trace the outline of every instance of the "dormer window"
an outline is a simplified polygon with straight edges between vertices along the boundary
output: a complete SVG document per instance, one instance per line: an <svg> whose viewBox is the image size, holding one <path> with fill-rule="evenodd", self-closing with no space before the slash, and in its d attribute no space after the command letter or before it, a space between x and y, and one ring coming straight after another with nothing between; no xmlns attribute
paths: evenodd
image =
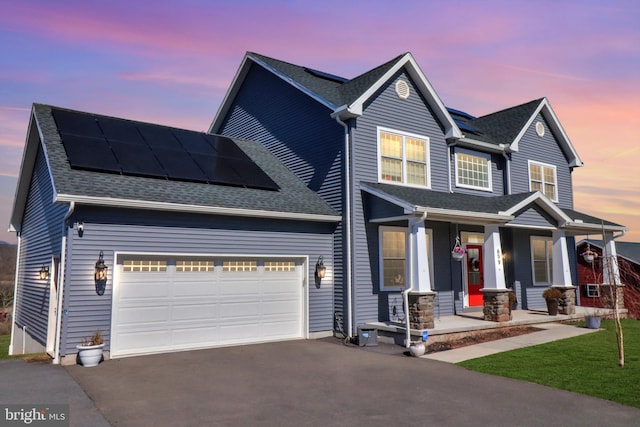
<svg viewBox="0 0 640 427"><path fill-rule="evenodd" d="M540 191L548 198L554 202L558 202L557 189L557 179L556 166L530 161L529 162L529 171L530 191Z"/></svg>
<svg viewBox="0 0 640 427"><path fill-rule="evenodd" d="M429 138L421 136L378 127L379 177L380 182L400 184L423 187L430 187L429 166Z"/></svg>

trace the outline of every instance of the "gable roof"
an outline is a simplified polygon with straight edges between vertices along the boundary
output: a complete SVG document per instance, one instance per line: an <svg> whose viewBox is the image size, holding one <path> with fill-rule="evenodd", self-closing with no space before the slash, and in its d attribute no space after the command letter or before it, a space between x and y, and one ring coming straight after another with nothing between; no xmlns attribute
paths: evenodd
<svg viewBox="0 0 640 427"><path fill-rule="evenodd" d="M389 184L368 182L361 182L360 187L364 191L403 208L406 214L427 213L428 218L443 220L449 222L453 220L472 223L495 223L506 224L515 219L517 214L533 204L537 205L556 220L560 228L566 228L576 232L591 232L598 227L602 228L602 222L606 231L623 231L627 229L623 226L609 222L572 210L559 208L539 191L492 197L456 193L440 192L426 189Z"/></svg>
<svg viewBox="0 0 640 427"><path fill-rule="evenodd" d="M54 202L72 203L120 207L247 216L335 222L341 219L333 209L283 165L262 145L246 140L232 139L242 151L281 188L277 191L184 181L177 181L75 169L71 167L52 112L52 107L48 105L34 104L16 193L11 221L12 226L18 230L24 212L37 152L43 150L54 191ZM109 117L111 119L125 121L125 119ZM94 118L107 117L93 114Z"/></svg>
<svg viewBox="0 0 640 427"><path fill-rule="evenodd" d="M209 129L211 133L217 132L239 89L252 64L262 67L330 109L333 115L343 119L356 117L362 114L364 103L397 72L404 68L411 77L425 99L443 125L447 137L460 138L462 134L448 112L444 105L410 53L405 53L350 80L320 71L282 61L248 51L227 92Z"/></svg>
<svg viewBox="0 0 640 427"><path fill-rule="evenodd" d="M571 167L579 167L583 164L557 117L546 98L541 98L516 106L512 107L480 117L469 120L469 124L481 131L480 135L473 134L472 138L498 145L502 144L508 147L509 151L514 152L519 151L519 145L526 132L532 125L538 114L542 114L568 160Z"/></svg>

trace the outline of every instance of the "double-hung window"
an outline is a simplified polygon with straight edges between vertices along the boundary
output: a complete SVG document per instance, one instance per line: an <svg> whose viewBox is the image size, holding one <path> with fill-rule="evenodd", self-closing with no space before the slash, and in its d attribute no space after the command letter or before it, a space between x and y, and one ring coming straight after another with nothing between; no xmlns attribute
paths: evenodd
<svg viewBox="0 0 640 427"><path fill-rule="evenodd" d="M532 265L534 285L550 285L552 282L552 239L549 237L531 236L531 243Z"/></svg>
<svg viewBox="0 0 640 427"><path fill-rule="evenodd" d="M405 133L383 128L378 128L379 166L379 181L425 187L430 187L430 174L428 165L429 159L429 141L428 137Z"/></svg>
<svg viewBox="0 0 640 427"><path fill-rule="evenodd" d="M555 166L537 162L529 161L529 171L530 191L540 191L547 197L554 202L558 202L557 187L557 179L556 168Z"/></svg>
<svg viewBox="0 0 640 427"><path fill-rule="evenodd" d="M476 189L486 191L492 191L491 172L491 156L488 154L475 153L464 150L457 150L455 156L456 186L466 188Z"/></svg>
<svg viewBox="0 0 640 427"><path fill-rule="evenodd" d="M408 263L407 259L409 240L410 236L408 230L402 227L381 226L379 229L380 249L380 277L381 279L380 290L399 290L406 288L406 279ZM433 234L431 229L425 229L425 237L427 260L429 264L430 280L433 287L434 279L434 274L432 252L432 248Z"/></svg>

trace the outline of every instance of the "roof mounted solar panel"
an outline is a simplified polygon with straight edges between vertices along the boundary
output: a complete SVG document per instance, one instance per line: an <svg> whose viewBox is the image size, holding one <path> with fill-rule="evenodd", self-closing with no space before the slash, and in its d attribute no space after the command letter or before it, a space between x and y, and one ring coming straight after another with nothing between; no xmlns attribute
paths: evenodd
<svg viewBox="0 0 640 427"><path fill-rule="evenodd" d="M200 154L194 157L194 159L206 176L209 183L244 187L244 181L238 173L231 166L227 159L222 158L218 156Z"/></svg>
<svg viewBox="0 0 640 427"><path fill-rule="evenodd" d="M279 190L278 186L231 138L145 123L52 108L53 113L71 168L138 176L270 190Z"/></svg>
<svg viewBox="0 0 640 427"><path fill-rule="evenodd" d="M207 139L207 135L199 132L176 129L171 129L173 134L180 142L180 143L186 152L195 153L211 154L215 151Z"/></svg>
<svg viewBox="0 0 640 427"><path fill-rule="evenodd" d="M163 148L153 148L152 150L165 171L166 171L169 179L174 180L208 183L208 179L198 165L186 151L182 150L171 150Z"/></svg>
<svg viewBox="0 0 640 427"><path fill-rule="evenodd" d="M60 134L67 157L72 168L115 173L121 173L121 168L114 154L107 143L103 138L94 138L63 133Z"/></svg>
<svg viewBox="0 0 640 427"><path fill-rule="evenodd" d="M234 141L229 138L218 135L206 135L206 138L215 150L215 154L221 156L229 158L236 158L246 160L250 160L246 153L240 149Z"/></svg>
<svg viewBox="0 0 640 427"><path fill-rule="evenodd" d="M181 149L180 143L173 134L170 128L161 126L143 123L138 123L137 127L147 144L151 147L160 147L170 149Z"/></svg>
<svg viewBox="0 0 640 427"><path fill-rule="evenodd" d="M448 112L451 114L457 115L464 118L469 119L473 119L477 118L463 111L448 107L446 107Z"/></svg>
<svg viewBox="0 0 640 427"><path fill-rule="evenodd" d="M52 109L52 113L58 129L62 133L74 135L88 136L94 138L102 138L103 136L102 132L95 117L91 115L87 114L58 109Z"/></svg>
<svg viewBox="0 0 640 427"><path fill-rule="evenodd" d="M115 140L131 144L145 144L144 140L138 131L136 124L133 122L105 117L100 117L99 122L101 128L106 139L109 141Z"/></svg>
<svg viewBox="0 0 640 427"><path fill-rule="evenodd" d="M251 188L270 190L278 190L279 186L259 167L252 160L230 159L221 157L221 160L229 164L239 175L243 186Z"/></svg>
<svg viewBox="0 0 640 427"><path fill-rule="evenodd" d="M122 169L122 172L126 174L162 178L167 178L167 173L158 162L150 149L147 145L139 144L130 144L113 140L110 144L115 154Z"/></svg>
<svg viewBox="0 0 640 427"><path fill-rule="evenodd" d="M320 78L327 80L333 81L339 83L343 83L347 81L348 81L348 79L332 74L318 70L313 69L305 67L304 66L304 70L313 75Z"/></svg>

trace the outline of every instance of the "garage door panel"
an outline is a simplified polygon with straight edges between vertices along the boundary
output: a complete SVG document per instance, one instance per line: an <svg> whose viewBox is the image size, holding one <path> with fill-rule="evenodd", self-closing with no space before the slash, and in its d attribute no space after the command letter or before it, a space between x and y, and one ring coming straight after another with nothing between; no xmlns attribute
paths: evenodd
<svg viewBox="0 0 640 427"><path fill-rule="evenodd" d="M177 267L176 261L167 258L164 262L167 268L162 271L120 271L118 283L114 288L113 326L112 335L112 357L120 356L285 339L303 337L303 293L301 266L288 265L296 271L269 271L261 261L247 263L241 259L230 267L241 270L251 263L253 271L223 271L222 260L188 261Z"/></svg>
<svg viewBox="0 0 640 427"><path fill-rule="evenodd" d="M171 312L171 320L175 321L192 320L206 320L218 317L218 308L214 305L209 304L203 305L196 305L190 304L183 306L174 306Z"/></svg>
<svg viewBox="0 0 640 427"><path fill-rule="evenodd" d="M167 298L171 296L170 283L160 281L153 283L147 283L136 281L130 281L126 280L127 286L120 290L121 292L120 299L122 300L140 298L147 298L151 296L158 298L163 297Z"/></svg>
<svg viewBox="0 0 640 427"><path fill-rule="evenodd" d="M166 320L169 312L167 306L148 306L144 307L140 307L122 308L118 310L118 314L119 324L125 326L128 324L138 324L156 322L162 322Z"/></svg>
<svg viewBox="0 0 640 427"><path fill-rule="evenodd" d="M216 296L220 290L215 277L198 277L199 273L194 273L189 275L195 279L190 282L187 277L180 277L179 279L174 281L173 294L174 297L203 297ZM185 273L180 273L181 276Z"/></svg>
<svg viewBox="0 0 640 427"><path fill-rule="evenodd" d="M219 334L217 326L207 326L205 327L201 327L183 328L172 331L172 342L174 346L190 346L190 348L198 347L202 347L210 345L215 345L219 340Z"/></svg>

